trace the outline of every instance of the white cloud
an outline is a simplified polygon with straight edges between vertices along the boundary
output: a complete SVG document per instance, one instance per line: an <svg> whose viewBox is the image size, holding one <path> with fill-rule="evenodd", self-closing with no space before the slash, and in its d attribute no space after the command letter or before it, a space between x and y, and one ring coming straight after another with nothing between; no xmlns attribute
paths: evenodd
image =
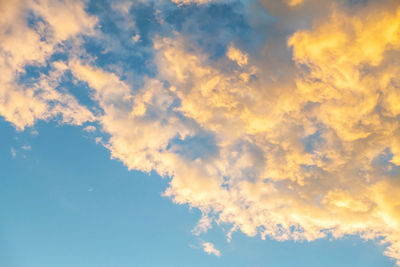
<svg viewBox="0 0 400 267"><path fill-rule="evenodd" d="M15 125L18 130L22 130L27 126L32 126L37 119L48 119L57 115L61 115L66 123L71 123L80 125L83 121L92 120L94 116L87 110L78 104L72 96L66 93L62 94L54 89L57 84L58 77L63 73L62 65L58 63L53 63L54 70L47 75L42 75L39 81L33 85L19 84L18 79L23 72L26 65L44 66L49 57L55 52L56 46L80 34L91 34L97 20L85 13L83 4L79 1L48 1L44 0L36 1L18 1L0 1L0 10L2 17L0 21L0 37L2 41L0 45L0 67L3 71L0 75L0 115ZM44 19L33 26L27 23L29 13Z"/></svg>
<svg viewBox="0 0 400 267"><path fill-rule="evenodd" d="M213 244L209 242L204 242L202 243L203 249L204 251L209 254L212 255L219 257L221 256L221 252L217 249L215 248L214 244Z"/></svg>
<svg viewBox="0 0 400 267"><path fill-rule="evenodd" d="M24 145L20 148L22 149L26 151L27 151L31 150L31 146L29 145Z"/></svg>
<svg viewBox="0 0 400 267"><path fill-rule="evenodd" d="M89 132L95 132L96 131L96 127L92 125L88 125L90 126L86 126L84 129L84 131Z"/></svg>
<svg viewBox="0 0 400 267"><path fill-rule="evenodd" d="M214 0L170 0L174 3L179 4L177 5L181 5L186 4L184 5L191 4L195 4L200 5L205 4L216 1Z"/></svg>
<svg viewBox="0 0 400 267"><path fill-rule="evenodd" d="M195 235L199 235L204 232L205 232L212 227L211 222L212 224L212 219L206 214L207 215L203 215L196 226L192 231L193 234Z"/></svg>
<svg viewBox="0 0 400 267"><path fill-rule="evenodd" d="M132 36L132 41L135 43L139 42L141 37L139 34L134 34L136 35Z"/></svg>
<svg viewBox="0 0 400 267"><path fill-rule="evenodd" d="M33 130L29 133L33 136L36 136L40 133L36 130Z"/></svg>
<svg viewBox="0 0 400 267"><path fill-rule="evenodd" d="M17 154L16 153L15 147L14 149L12 146L10 150L12 158L15 158Z"/></svg>

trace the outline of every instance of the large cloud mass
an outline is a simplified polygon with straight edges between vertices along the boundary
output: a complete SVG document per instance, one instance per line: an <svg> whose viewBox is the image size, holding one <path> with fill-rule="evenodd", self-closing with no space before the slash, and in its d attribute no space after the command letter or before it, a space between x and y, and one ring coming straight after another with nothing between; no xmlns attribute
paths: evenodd
<svg viewBox="0 0 400 267"><path fill-rule="evenodd" d="M335 1L319 1L330 9L321 16L310 17L306 5L315 5L314 1L289 1L285 4L272 1L260 1L267 11L281 16L272 27L287 35L271 32L264 46L252 47L247 53L231 40L221 56L213 57L190 37L177 31L152 36L151 46L156 74L143 77L140 88L134 88L115 66L112 71L96 64L95 59L82 56L79 35L93 35L96 18L84 12L84 6L77 2L43 1L21 2L19 6L0 2L1 13L20 18L16 21L2 17L0 21L1 37L0 115L20 129L33 124L37 120L61 115L64 122L79 124L95 120L109 137L105 144L113 157L122 161L128 168L148 172L154 170L162 176L172 178L165 194L175 202L200 209L203 216L193 233L199 234L211 227L213 221L232 225L232 231L239 230L250 236L258 234L281 240L313 240L329 236L337 238L353 233L367 239L381 239L387 246L385 254L400 262L400 79L400 5L395 1L383 1L379 3ZM90 96L102 111L94 115L70 94L56 90L61 76L67 71L91 88ZM72 41L69 59L49 63L50 69L32 86L18 82L18 76L28 64L43 65L57 49ZM42 19L35 29L26 23L27 6ZM295 13L303 28L296 29L284 22L286 15ZM173 1L179 3L187 3L195 1ZM161 18L160 25L166 24Z"/></svg>

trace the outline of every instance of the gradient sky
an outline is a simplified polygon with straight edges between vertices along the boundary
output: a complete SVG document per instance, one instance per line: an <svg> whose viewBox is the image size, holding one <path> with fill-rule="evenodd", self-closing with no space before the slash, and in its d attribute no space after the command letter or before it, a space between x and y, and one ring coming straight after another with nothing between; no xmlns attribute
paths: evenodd
<svg viewBox="0 0 400 267"><path fill-rule="evenodd" d="M134 1L37 0L0 1L0 267L94 266L283 266L346 266L379 267L400 265L400 2L393 0L141 0Z"/></svg>

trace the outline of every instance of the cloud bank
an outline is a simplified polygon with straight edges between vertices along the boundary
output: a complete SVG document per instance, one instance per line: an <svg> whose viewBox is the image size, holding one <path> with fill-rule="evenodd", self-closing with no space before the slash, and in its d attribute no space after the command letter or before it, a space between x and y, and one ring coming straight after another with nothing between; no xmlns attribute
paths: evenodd
<svg viewBox="0 0 400 267"><path fill-rule="evenodd" d="M14 14L0 20L1 38L0 114L20 131L41 119L58 118L61 122L79 125L92 121L108 136L104 144L110 150L112 158L122 161L128 168L148 172L153 170L171 180L164 194L179 204L186 204L200 210L203 216L193 233L200 234L216 223L230 225L229 240L233 231L241 231L250 236L270 237L279 240L313 240L326 237L340 238L346 235L358 235L366 239L374 239L386 245L385 254L400 263L400 87L400 64L399 60L400 38L400 5L395 1L370 2L366 1L265 1L240 6L245 16L253 13L255 6L262 7L271 19L266 31L257 26L261 17L254 16L249 27L253 34L265 35L266 42L254 46L232 36L229 26L217 44L199 42L196 34L168 22L169 10L208 10L214 12L220 4L203 3L206 7L167 3L154 2L152 35L143 37L139 22L126 24L134 9L140 4L128 5L121 14L125 16L124 27L130 27L143 38L143 47L136 47L140 42L127 38L132 44L116 43L107 38L107 32L96 28L99 18L87 12L83 3L67 1L22 1L14 5L0 2L1 14ZM118 62L108 65L99 63L99 58L113 49L128 49L129 45L141 53L148 53L152 73L139 75ZM59 88L68 73L73 81L88 85L88 95L96 105L95 112L69 92ZM85 54L85 38L107 40L106 47L96 58ZM21 79L29 65L39 68L37 77ZM204 251L219 256L218 250L204 242ZM58 60L51 57L61 51L69 56ZM38 21L28 23L30 13ZM223 46L217 54L209 50ZM321 11L311 15L310 9Z"/></svg>

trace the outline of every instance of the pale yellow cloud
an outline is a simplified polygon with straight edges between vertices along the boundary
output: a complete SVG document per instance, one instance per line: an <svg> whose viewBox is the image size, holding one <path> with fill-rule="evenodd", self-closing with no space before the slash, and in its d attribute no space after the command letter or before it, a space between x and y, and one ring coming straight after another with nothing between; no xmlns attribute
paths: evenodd
<svg viewBox="0 0 400 267"><path fill-rule="evenodd" d="M95 132L96 131L96 127L92 125L88 125L90 126L86 126L84 129L84 131L89 132Z"/></svg>
<svg viewBox="0 0 400 267"><path fill-rule="evenodd" d="M294 7L299 5L303 3L305 1L303 0L288 0L287 3L289 6Z"/></svg>
<svg viewBox="0 0 400 267"><path fill-rule="evenodd" d="M243 66L247 64L248 62L248 58L247 54L243 53L243 52L236 48L231 44L228 48L227 53L226 53L228 58L235 62L240 66Z"/></svg>
<svg viewBox="0 0 400 267"><path fill-rule="evenodd" d="M299 64L297 76L293 76L293 87L280 87L281 83L261 84L241 77L253 75L269 75L262 70L249 66L239 72L220 70L218 63L211 63L207 57L181 37L176 40L166 39L157 40L159 79L170 81L170 89L181 102L181 106L175 109L195 121L203 128L214 133L219 151L218 157L210 159L197 159L198 162L180 161L179 169L173 169L176 164L170 165L173 178L166 193L178 203L188 203L204 211L212 210L218 215L217 221L231 223L248 235L260 233L280 240L293 239L313 240L331 234L336 238L348 234L358 234L365 238L383 237L389 244L385 254L398 259L399 236L398 227L399 220L395 206L388 206L389 201L382 200L381 184L392 184L390 175L384 172L391 168L390 162L382 163L380 167L373 162L389 148L394 155L391 163L397 163L399 125L396 101L391 99L397 90L395 82L398 76L398 68L389 55L398 49L398 9L376 10L362 10L359 15L349 14L338 7L328 21L316 25L311 30L297 32L289 38L288 43L293 49L294 61ZM303 138L311 138L314 133L317 137L311 151L307 151ZM394 203L397 197L393 194L390 201ZM393 191L398 193L398 187L392 186ZM201 164L203 171L197 169L197 164ZM309 69L303 71L301 64ZM221 176L230 178L222 181ZM230 52L227 57L234 58Z"/></svg>
<svg viewBox="0 0 400 267"><path fill-rule="evenodd" d="M52 35L54 35L55 39L59 41L65 40L78 34L89 34L94 33L94 27L97 22L97 18L86 13L84 3L81 1L62 1L40 0L33 2L32 7L33 11L41 15L46 22L51 26Z"/></svg>
<svg viewBox="0 0 400 267"><path fill-rule="evenodd" d="M115 74L106 72L98 68L73 60L70 64L70 68L73 74L79 79L88 83L95 91L94 97L104 111L104 116L98 118L102 125L103 130L111 134L111 138L109 142L109 147L113 157L120 159L127 165L129 169L135 169L149 172L153 169L157 169L162 176L170 173L167 160L163 161L163 157L168 157L168 155L163 155L166 151L169 141L176 136L185 137L189 132L184 128L178 118L164 114L169 106L171 105L173 100L172 93L165 89L160 81L152 80L148 80L145 87L134 96L129 86L119 79ZM157 108L158 117L151 119L146 112L153 107Z"/></svg>
<svg viewBox="0 0 400 267"><path fill-rule="evenodd" d="M326 23L318 24L308 31L300 31L288 38L288 45L293 48L293 58L298 67L291 84L278 81L266 83L264 79L252 79L248 77L268 75L266 71L248 63L239 68L223 68L225 61L233 59L228 55L218 61L212 61L183 36L176 34L176 38L155 38L156 60L159 71L157 78L146 80L143 88L135 92L115 75L89 65L77 62L70 63L73 74L90 85L96 92L94 97L106 112L100 120L104 131L112 135L107 145L113 155L130 168L145 171L155 170L162 176L171 176L171 181L165 194L180 204L188 204L201 210L203 217L193 232L198 235L209 228L213 222L232 224L232 231L239 230L250 236L260 234L263 239L267 236L280 240L313 240L331 235L336 238L349 234L359 235L366 239L382 238L388 244L385 254L399 260L399 187L389 171L397 161L399 123L394 111L386 103L386 95L395 92L398 67L391 61L390 52L397 49L393 31L384 34L373 50L357 46L367 45L357 39L375 42L376 29L367 34L371 25L381 25L383 33L388 25L377 21L388 21L392 26L397 20L397 11L373 12L366 21L363 16L351 16L338 9ZM173 140L182 140L198 134L200 130L213 133L217 153L211 153L192 159L175 147ZM384 157L387 149L395 155L391 161L377 163L378 158ZM161 81L169 81L170 86L164 86ZM308 137L312 144L309 148L306 143ZM371 51L378 53L375 58L370 55ZM174 106L175 100L179 100L180 105ZM357 25L353 30L349 25ZM232 232L227 232L228 240Z"/></svg>
<svg viewBox="0 0 400 267"><path fill-rule="evenodd" d="M221 252L217 249L215 248L214 244L213 244L209 242L203 242L203 244L202 245L205 252L211 255L214 255L218 257L221 256Z"/></svg>
<svg viewBox="0 0 400 267"><path fill-rule="evenodd" d="M54 89L58 86L59 77L66 70L61 68L61 63L53 63L53 70L47 75L42 75L40 81L32 86L22 85L17 82L19 76L24 74L24 69L26 65L43 66L56 49L56 46L70 38L82 34L90 34L97 20L85 13L83 4L78 1L39 1L22 0L18 1L0 1L0 12L1 16L0 23L0 67L2 71L0 75L0 115L15 125L17 129L21 130L34 124L37 119L48 119L60 114L65 122L79 125L88 120L93 120L93 114L76 101L74 97L66 93L62 94ZM29 12L43 19L34 26L27 23Z"/></svg>

